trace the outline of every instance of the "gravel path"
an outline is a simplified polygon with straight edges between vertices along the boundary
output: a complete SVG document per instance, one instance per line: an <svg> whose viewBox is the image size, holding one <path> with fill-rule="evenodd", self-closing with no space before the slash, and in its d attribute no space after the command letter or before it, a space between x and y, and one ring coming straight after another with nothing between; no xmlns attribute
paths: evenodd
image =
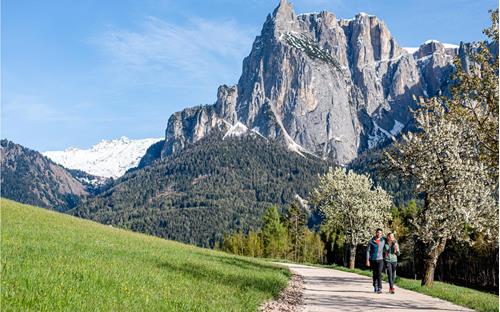
<svg viewBox="0 0 500 312"><path fill-rule="evenodd" d="M340 271L332 269L312 267L303 265L283 263L277 263L290 268L291 272L303 278L303 304L298 310L307 312L312 311L318 312L329 311L439 311L473 311L453 304L446 301L404 289L396 288L396 295L388 294L388 284L384 282L384 293L380 294L373 293L373 287L371 278L352 273ZM297 310L276 309L264 311L295 311Z"/></svg>
<svg viewBox="0 0 500 312"><path fill-rule="evenodd" d="M299 312L303 311L303 279L301 275L294 274L291 279L284 291L282 291L276 300L270 301L261 306L259 310L261 312Z"/></svg>

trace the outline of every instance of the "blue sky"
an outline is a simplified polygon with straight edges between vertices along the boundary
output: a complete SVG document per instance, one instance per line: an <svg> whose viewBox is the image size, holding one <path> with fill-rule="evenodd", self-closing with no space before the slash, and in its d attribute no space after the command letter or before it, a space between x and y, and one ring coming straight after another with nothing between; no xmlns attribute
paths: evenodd
<svg viewBox="0 0 500 312"><path fill-rule="evenodd" d="M162 137L169 117L172 113L186 107L214 102L219 84L235 84L241 72L241 60L249 53L254 37L259 34L263 21L280 1L260 0L109 0L105 1L91 0L3 0L1 10L2 90L1 137L40 151L63 149L71 146L87 148L101 140L127 136L131 138ZM458 44L461 40L470 41L484 39L481 30L489 24L488 9L495 8L498 2L491 0L377 0L297 0L292 2L297 13L327 10L333 12L340 18L350 18L360 11L376 15L385 21L394 36L402 46L416 46L429 39Z"/></svg>

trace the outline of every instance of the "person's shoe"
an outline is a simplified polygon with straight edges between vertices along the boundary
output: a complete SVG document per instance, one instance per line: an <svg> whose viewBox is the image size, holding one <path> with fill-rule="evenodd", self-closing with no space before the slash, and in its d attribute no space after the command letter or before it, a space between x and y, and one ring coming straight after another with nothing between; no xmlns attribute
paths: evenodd
<svg viewBox="0 0 500 312"><path fill-rule="evenodd" d="M377 293L378 291L377 287L374 287L374 293Z"/></svg>
<svg viewBox="0 0 500 312"><path fill-rule="evenodd" d="M392 288L388 291L392 294L395 294L395 292L394 288Z"/></svg>
<svg viewBox="0 0 500 312"><path fill-rule="evenodd" d="M377 289L376 293L379 294L381 294L382 293L382 289Z"/></svg>

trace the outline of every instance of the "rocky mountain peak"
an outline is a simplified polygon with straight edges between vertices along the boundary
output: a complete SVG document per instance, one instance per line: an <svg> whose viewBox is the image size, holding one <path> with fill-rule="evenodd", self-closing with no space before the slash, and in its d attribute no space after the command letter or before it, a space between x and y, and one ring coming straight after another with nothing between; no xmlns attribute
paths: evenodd
<svg viewBox="0 0 500 312"><path fill-rule="evenodd" d="M284 33L291 31L297 31L297 16L293 8L291 3L286 0L280 0L280 2L271 15L268 15L267 19L264 25L262 32L262 36L265 37L269 36L273 38L277 38Z"/></svg>
<svg viewBox="0 0 500 312"><path fill-rule="evenodd" d="M417 59L419 59L427 56L432 55L437 53L446 54L453 57L457 55L459 46L454 45L450 44L446 44L436 40L428 40L422 44L414 54Z"/></svg>
<svg viewBox="0 0 500 312"><path fill-rule="evenodd" d="M375 16L361 12L351 19L337 19L334 13L327 12L302 14L296 15L292 6L287 0L281 0L278 6L265 22L260 35L256 37L250 53L243 61L242 74L236 86L222 86L218 89L216 102L212 105L190 108L175 114L169 119L162 155L169 155L206 136L212 131L227 131L239 122L249 129L257 129L259 134L281 142L291 150L301 154L308 153L333 160L340 164L347 164L361 152L391 139L411 122L414 105L413 96L432 96L444 88L448 80L453 58L448 49L431 42L429 49L422 47L422 51L428 57L420 59L401 48L384 22Z"/></svg>
<svg viewBox="0 0 500 312"><path fill-rule="evenodd" d="M280 0L280 2L278 6L274 10L272 15L274 19L282 21L288 21L296 19L296 15L292 5L289 1L285 0Z"/></svg>

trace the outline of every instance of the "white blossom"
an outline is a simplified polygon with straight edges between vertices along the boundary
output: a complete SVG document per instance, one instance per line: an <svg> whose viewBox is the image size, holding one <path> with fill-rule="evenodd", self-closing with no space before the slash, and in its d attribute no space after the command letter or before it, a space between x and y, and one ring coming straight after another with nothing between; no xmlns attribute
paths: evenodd
<svg viewBox="0 0 500 312"><path fill-rule="evenodd" d="M446 112L438 101L430 101L424 108L415 114L416 122L420 132L403 135L401 143L395 143L395 148L392 152L387 154L392 164L403 172L403 174L416 180L416 191L425 196L425 204L414 222L417 238L430 246L436 246L439 242L454 238L465 241L470 231L483 234L487 239L495 241L498 239L498 207L495 197L495 190L496 186L488 174L488 170L482 164L478 156L479 147L478 142L472 139L471 129L450 119L446 118Z"/></svg>
<svg viewBox="0 0 500 312"><path fill-rule="evenodd" d="M317 205L324 216L327 222L336 228L343 229L345 233L346 243L352 246L364 244L370 239L375 229L379 227L383 228L389 219L392 200L390 196L380 187L374 188L370 179L367 175L361 175L357 174L352 171L346 172L345 168L338 168L334 169L330 168L328 172L320 178L319 186L313 191L312 198Z"/></svg>

